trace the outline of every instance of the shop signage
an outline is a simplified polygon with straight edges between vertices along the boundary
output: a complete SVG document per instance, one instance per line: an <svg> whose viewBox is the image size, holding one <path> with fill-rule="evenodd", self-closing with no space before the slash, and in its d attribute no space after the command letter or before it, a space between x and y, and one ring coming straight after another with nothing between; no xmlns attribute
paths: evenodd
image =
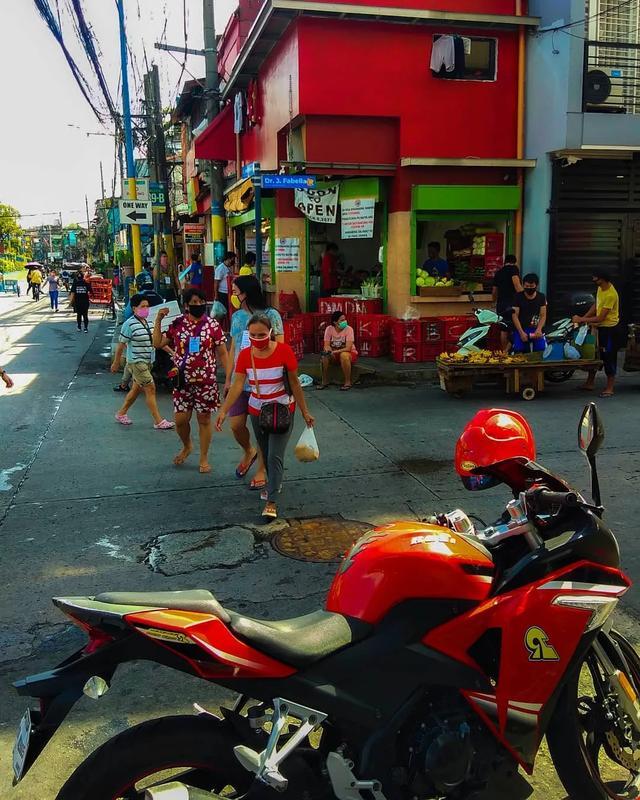
<svg viewBox="0 0 640 800"><path fill-rule="evenodd" d="M151 225L153 221L152 214L152 205L150 201L144 200L121 200L119 202L119 209L121 224L134 225Z"/></svg>
<svg viewBox="0 0 640 800"><path fill-rule="evenodd" d="M300 269L300 238L279 238L275 240L275 272L298 272Z"/></svg>
<svg viewBox="0 0 640 800"><path fill-rule="evenodd" d="M204 243L204 238L205 226L201 223L185 223L183 227L184 244L200 244Z"/></svg>
<svg viewBox="0 0 640 800"><path fill-rule="evenodd" d="M353 200L346 200L341 203L341 239L360 239L373 238L374 228L375 206L375 198L361 198Z"/></svg>
<svg viewBox="0 0 640 800"><path fill-rule="evenodd" d="M336 221L339 191L339 184L334 184L323 189L295 190L295 205L309 220L320 223L329 224L334 224Z"/></svg>
<svg viewBox="0 0 640 800"><path fill-rule="evenodd" d="M267 189L313 189L316 185L316 176L299 175L263 174L261 178L262 184L262 188Z"/></svg>

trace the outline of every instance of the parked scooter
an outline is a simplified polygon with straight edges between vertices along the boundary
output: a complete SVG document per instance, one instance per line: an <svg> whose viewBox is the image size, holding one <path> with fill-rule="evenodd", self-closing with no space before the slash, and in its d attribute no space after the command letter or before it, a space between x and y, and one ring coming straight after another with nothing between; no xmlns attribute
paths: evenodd
<svg viewBox="0 0 640 800"><path fill-rule="evenodd" d="M572 297L571 316L558 321L553 325L551 330L546 336L549 350L544 352L547 358L553 344L558 344L562 345L566 359L580 358L579 348L583 344L589 332L589 325L576 325L572 320L573 315L584 316L594 302L593 296L589 294L579 294ZM572 369L555 369L551 368L545 372L545 379L555 383L560 383L569 380L576 371Z"/></svg>
<svg viewBox="0 0 640 800"><path fill-rule="evenodd" d="M481 410L467 426L456 446L456 468L467 489L483 489L505 482L515 495L498 523L480 528L460 509L442 516L442 524L394 523L371 530L353 545L338 570L323 610L287 621L256 620L223 607L207 589L169 592L109 592L90 597L55 598L54 603L88 635L88 644L50 671L18 681L17 692L40 701L23 716L14 751L14 775L20 781L83 693L96 700L106 693L120 663L140 659L152 660L240 693L237 702L218 716L196 705L196 715L166 717L142 723L105 743L81 764L61 789L56 800L140 800L258 798L365 800L449 800L496 795L496 781L512 784L519 765L530 774L542 739L546 734L553 762L569 796L583 800L628 800L640 793L640 658L624 637L612 628L611 614L631 583L621 570L617 540L602 518L595 459L605 435L595 404L586 406L579 424L579 445L592 467L592 502L535 461L535 445L530 427L522 415L502 409Z"/></svg>
<svg viewBox="0 0 640 800"><path fill-rule="evenodd" d="M469 355L488 348L480 346L490 332L492 326L499 325L502 330L507 330L508 326L505 323L502 317L492 310L486 309L474 308L474 314L478 323L467 330L460 336L457 343L458 353L465 355ZM473 294L469 292L469 298L472 303L474 302Z"/></svg>

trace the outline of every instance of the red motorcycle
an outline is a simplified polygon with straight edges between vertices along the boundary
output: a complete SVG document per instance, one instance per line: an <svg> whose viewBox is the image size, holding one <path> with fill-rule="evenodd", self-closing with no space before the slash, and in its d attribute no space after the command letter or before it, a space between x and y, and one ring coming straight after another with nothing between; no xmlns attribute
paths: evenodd
<svg viewBox="0 0 640 800"><path fill-rule="evenodd" d="M603 521L594 457L605 436L595 405L590 404L580 420L579 442L592 467L593 503L537 463L531 428L519 414L499 410L481 411L466 428L457 445L456 466L468 488L479 489L504 481L515 494L499 522L481 529L460 510L441 516L434 524L398 523L374 529L355 543L339 568L323 611L284 621L257 621L222 607L208 590L149 593L113 593L57 599L53 602L88 634L87 646L51 671L18 681L18 693L40 699L40 708L25 713L14 750L15 779L22 778L82 693L97 699L107 690L119 663L146 658L235 690L239 696L233 708L222 708L219 717L196 706L197 715L163 718L143 723L109 740L80 765L58 794L58 800L273 798L280 794L296 799L389 800L494 797L498 786L513 780L518 765L530 774L542 739L546 734L555 766L569 795L577 800L629 800L640 793L640 660L628 642L611 627L611 613L631 584L620 570L617 541Z"/></svg>

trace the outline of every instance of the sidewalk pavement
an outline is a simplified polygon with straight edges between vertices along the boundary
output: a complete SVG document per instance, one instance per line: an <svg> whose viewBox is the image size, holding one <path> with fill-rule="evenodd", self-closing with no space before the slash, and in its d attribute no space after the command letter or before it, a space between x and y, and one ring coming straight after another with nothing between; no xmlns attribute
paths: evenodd
<svg viewBox="0 0 640 800"><path fill-rule="evenodd" d="M112 419L120 398L112 392L114 377L107 372L113 323L105 321L95 327L85 350L85 337L74 341L62 322L46 320L12 362L19 373L40 346L38 374L32 385L47 392L52 370L67 387L62 398L39 409L40 435L30 445L17 479L7 475L1 528L4 555L0 563L0 707L0 798L51 800L71 770L102 741L143 718L189 711L192 700L214 708L230 696L225 691L149 664L131 664L119 670L111 692L98 704L83 698L26 780L9 796L8 779L12 737L25 703L9 689L13 679L54 666L76 648L82 637L49 602L52 596L93 594L107 590L168 590L208 587L224 605L254 617L293 617L321 606L337 564L299 561L282 556L269 545L270 530L257 527L261 500L233 475L241 455L229 432L214 436L211 475L199 475L195 456L180 470L170 463L179 446L174 431L154 431L142 400L129 412L135 423L127 430ZM311 410L316 418L321 459L313 464L297 464L291 452L302 425L298 418L292 439L280 509L287 521L329 515L370 525L400 519L417 520L433 512L459 507L492 521L509 497L504 488L477 494L465 493L452 467L453 445L465 422L481 407L494 404L524 410L538 436L539 460L584 488L588 482L586 465L576 449L577 423L585 398L575 381L553 389L536 403L508 402L493 389L482 389L462 400L453 400L434 386L357 388L350 392L307 390ZM602 404L608 439L600 461L607 518L620 537L625 567L633 579L640 580L640 558L635 528L640 508L637 490L640 473L640 436L636 418L640 379L622 378L619 397ZM535 800L565 798L545 756L533 783ZM637 640L636 614L640 614L640 596L632 589L618 623ZM160 393L160 411L167 417L171 412L170 396ZM10 440L18 450L30 433ZM29 386L19 397L22 402L31 397Z"/></svg>

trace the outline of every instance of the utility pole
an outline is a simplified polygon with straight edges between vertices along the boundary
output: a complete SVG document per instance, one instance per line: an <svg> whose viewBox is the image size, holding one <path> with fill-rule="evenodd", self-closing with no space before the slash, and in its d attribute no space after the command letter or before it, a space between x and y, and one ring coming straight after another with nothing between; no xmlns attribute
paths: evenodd
<svg viewBox="0 0 640 800"><path fill-rule="evenodd" d="M158 181L163 184L165 193L165 210L161 216L164 248L166 250L171 271L175 273L176 267L175 262L171 210L169 203L169 179L166 155L166 149L162 110L159 71L157 64L152 66L151 79L153 92L154 108L155 141Z"/></svg>
<svg viewBox="0 0 640 800"><path fill-rule="evenodd" d="M203 0L204 53L205 57L205 84L207 96L207 119L210 124L219 111L219 84L214 9L214 0ZM224 257L226 250L225 215L223 203L223 186L221 170L213 160L210 164L209 174L211 197L211 232L214 245L214 258L215 264L219 263Z"/></svg>
<svg viewBox="0 0 640 800"><path fill-rule="evenodd" d="M133 200L137 199L134 154L128 78L128 62L127 43L124 13L124 0L116 0L119 23L120 42L123 115L129 199ZM131 235L135 276L142 271L142 259L140 229L138 225L131 224Z"/></svg>
<svg viewBox="0 0 640 800"><path fill-rule="evenodd" d="M85 193L85 201L86 217L87 227L86 250L86 258L87 264L89 261L89 250L90 228L89 207L88 202L88 198Z"/></svg>
<svg viewBox="0 0 640 800"><path fill-rule="evenodd" d="M155 105L154 88L152 84L152 74L149 72L143 76L144 99L144 105L146 117L146 123L148 144L147 149L147 158L149 166L149 174L151 182L158 182L158 154L156 138L155 115L156 110ZM153 214L154 246L154 255L156 266L159 261L159 257L162 223L158 214Z"/></svg>

